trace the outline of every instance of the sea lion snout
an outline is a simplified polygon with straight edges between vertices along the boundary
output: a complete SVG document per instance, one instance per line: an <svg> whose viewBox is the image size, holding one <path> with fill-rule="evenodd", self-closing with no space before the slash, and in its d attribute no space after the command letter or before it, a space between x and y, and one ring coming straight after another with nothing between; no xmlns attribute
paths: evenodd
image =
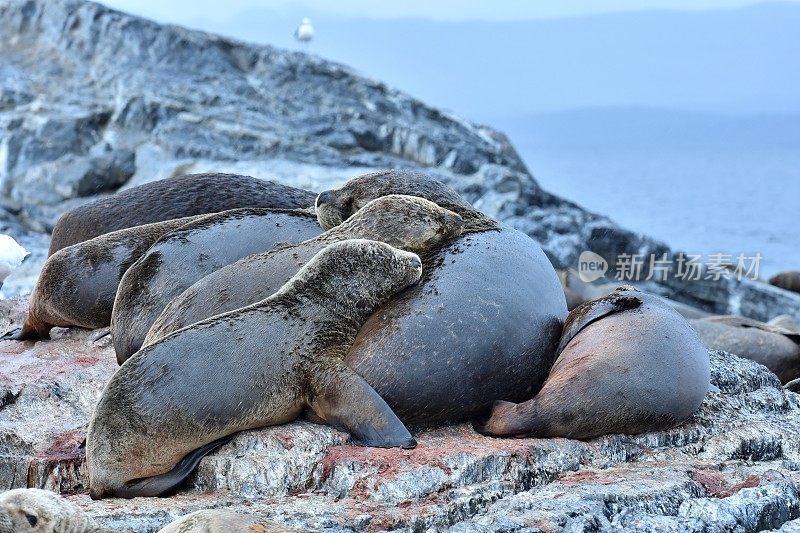
<svg viewBox="0 0 800 533"><path fill-rule="evenodd" d="M331 190L327 190L320 193L317 197L315 204L315 210L319 224L326 231L327 231L341 224L347 218L341 211L337 204L338 200L336 193Z"/></svg>

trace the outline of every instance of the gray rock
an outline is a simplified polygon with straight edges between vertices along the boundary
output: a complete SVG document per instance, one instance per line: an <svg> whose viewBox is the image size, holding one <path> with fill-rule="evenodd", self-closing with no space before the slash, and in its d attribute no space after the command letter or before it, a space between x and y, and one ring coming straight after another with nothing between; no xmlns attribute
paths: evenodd
<svg viewBox="0 0 800 533"><path fill-rule="evenodd" d="M574 267L581 251L590 249L611 260L619 253L659 254L668 251L667 245L623 228L539 187L504 134L433 108L379 82L358 75L346 67L307 54L254 45L173 26L164 26L81 0L0 0L0 194L21 206L17 221L29 231L48 232L63 211L121 186L127 187L178 174L210 170L243 173L305 187L335 187L350 177L379 167L422 167L452 185L479 208L536 238L557 267ZM758 284L711 285L706 287L662 285L662 289L709 311L736 310L759 319L785 313L800 317L800 295L776 294ZM32 283L7 287L26 292Z"/></svg>
<svg viewBox="0 0 800 533"><path fill-rule="evenodd" d="M636 530L647 531L752 531L775 528L800 517L800 396L782 390L776 377L764 367L723 352L711 352L712 381L721 391L709 394L700 410L686 423L669 431L632 436L611 435L585 442L565 439L495 439L478 435L466 424L417 433L418 447L413 450L363 448L349 445L345 434L324 426L302 422L241 433L217 452L204 458L184 491L171 498L91 501L86 494L87 477L82 444L91 412L107 380L117 368L112 348L92 333L76 329L54 331L54 341L35 343L0 342L0 483L1 489L30 486L62 492L104 527L152 532L182 515L200 509L221 507L254 514L282 523L325 531L536 531ZM25 309L24 301L11 300L0 305L0 326L20 322Z"/></svg>

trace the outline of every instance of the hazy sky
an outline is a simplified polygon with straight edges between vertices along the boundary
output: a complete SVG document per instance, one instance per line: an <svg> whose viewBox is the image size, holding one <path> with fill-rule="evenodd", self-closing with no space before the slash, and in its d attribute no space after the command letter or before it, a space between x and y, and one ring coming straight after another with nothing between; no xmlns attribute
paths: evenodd
<svg viewBox="0 0 800 533"><path fill-rule="evenodd" d="M269 8L281 11L297 11L306 6L312 11L320 11L343 16L356 16L374 18L414 17L443 20L477 19L482 20L513 20L560 17L606 12L661 9L697 10L738 7L758 3L751 0L526 0L406 0L401 2L365 0L305 0L298 2L283 0L227 0L223 2L216 0L106 0L102 2L113 7L159 20L179 23L208 18L227 19L248 8Z"/></svg>

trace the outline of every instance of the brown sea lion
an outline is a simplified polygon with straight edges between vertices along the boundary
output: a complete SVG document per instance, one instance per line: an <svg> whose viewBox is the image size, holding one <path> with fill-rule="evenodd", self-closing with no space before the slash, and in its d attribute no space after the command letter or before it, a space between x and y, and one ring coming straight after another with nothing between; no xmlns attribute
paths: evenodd
<svg viewBox="0 0 800 533"><path fill-rule="evenodd" d="M100 235L125 228L190 216L213 213L239 208L250 207L286 209L301 209L313 206L315 193L269 181L233 174L208 173L184 175L151 182L119 192L72 209L63 214L54 227L49 250L49 256L63 248Z"/></svg>
<svg viewBox="0 0 800 533"><path fill-rule="evenodd" d="M714 316L699 320L692 320L691 325L696 330L706 347L710 349L726 351L757 362L769 368L784 383L800 377L800 334L748 318L737 316Z"/></svg>
<svg viewBox="0 0 800 533"><path fill-rule="evenodd" d="M461 215L465 222L462 235L423 257L425 272L422 282L391 299L367 320L344 362L365 378L406 423L424 426L468 419L486 413L495 399L522 401L532 396L541 386L554 357L560 331L568 310L556 273L537 243L525 234L506 227L479 212L444 184L420 172L390 170L356 177L337 190L321 192L316 205L321 226L328 227L352 216L354 209L386 194L406 194L423 197Z"/></svg>
<svg viewBox="0 0 800 533"><path fill-rule="evenodd" d="M610 433L634 434L671 428L691 416L700 406L710 387L710 368L708 352L685 319L660 298L629 287L623 287L609 295L581 306L569 314L559 345L559 354L541 391L525 403L496 402L489 420L475 425L478 431L486 435L509 437L560 437L587 439Z"/></svg>
<svg viewBox="0 0 800 533"><path fill-rule="evenodd" d="M583 281L580 277L578 273L571 269L558 271L560 281L564 290L568 308L571 311L584 303L601 298L615 291L618 287L620 283L588 283ZM683 316L690 319L707 317L712 314L687 304L664 297L661 298L671 306Z"/></svg>
<svg viewBox="0 0 800 533"><path fill-rule="evenodd" d="M800 270L796 271L788 271L777 274L771 277L768 281L771 285L790 291L800 293Z"/></svg>
<svg viewBox="0 0 800 533"><path fill-rule="evenodd" d="M121 366L104 389L89 426L86 446L91 498L153 496L172 490L193 470L200 459L240 431L292 421L306 408L328 423L350 433L356 443L384 447L413 447L416 442L381 397L359 376L341 362L364 320L384 301L421 278L422 265L418 256L375 241L351 240L331 244L320 252L275 294L259 303L196 323L147 346Z"/></svg>
<svg viewBox="0 0 800 533"><path fill-rule="evenodd" d="M30 488L9 490L0 494L0 533L97 533L101 531L90 517L76 506L64 498L50 491Z"/></svg>
<svg viewBox="0 0 800 533"><path fill-rule="evenodd" d="M112 232L63 248L48 258L44 265L32 292L26 319L21 330L5 335L1 339L26 340L49 339L50 328L75 326L91 329L109 326L115 297L121 279L128 268L146 252L151 245L165 234L195 220L197 216L178 219L132 227Z"/></svg>
<svg viewBox="0 0 800 533"><path fill-rule="evenodd" d="M264 519L254 515L241 513L224 509L208 509L194 512L180 518L161 529L158 533L312 533L308 530L295 528Z"/></svg>
<svg viewBox="0 0 800 533"><path fill-rule="evenodd" d="M249 256L212 273L198 281L172 300L151 327L144 342L145 346L174 331L209 317L249 305L270 296L318 252L330 243L348 239L367 239L381 241L401 249L417 253L429 252L449 240L461 234L463 222L460 216L425 199L403 195L390 195L373 200L342 224L310 240Z"/></svg>
<svg viewBox="0 0 800 533"><path fill-rule="evenodd" d="M113 309L111 323L112 337L118 361L121 364L140 348L151 326L170 300L210 273L251 254L267 250L281 243L297 243L319 235L321 230L314 216L307 212L269 209L244 208L204 216L164 236L151 246L147 252L128 269L120 282Z"/></svg>

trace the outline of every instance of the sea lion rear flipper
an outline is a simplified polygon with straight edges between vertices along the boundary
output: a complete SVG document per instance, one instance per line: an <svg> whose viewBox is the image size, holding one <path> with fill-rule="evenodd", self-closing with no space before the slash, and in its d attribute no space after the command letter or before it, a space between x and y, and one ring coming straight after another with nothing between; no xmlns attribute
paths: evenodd
<svg viewBox="0 0 800 533"><path fill-rule="evenodd" d="M329 371L321 371L309 378L313 395L309 399L309 407L329 424L350 434L354 442L367 446L412 448L416 446L416 442L408 430L386 403L368 383L360 376L340 362L331 363Z"/></svg>
<svg viewBox="0 0 800 533"><path fill-rule="evenodd" d="M16 328L0 336L0 341L7 340L25 341L30 340L50 340L49 327L38 330L25 324L22 328Z"/></svg>
<svg viewBox="0 0 800 533"><path fill-rule="evenodd" d="M168 495L175 491L179 486L194 470L202 458L233 439L233 434L216 440L197 449L186 456L169 472L156 476L129 481L121 488L114 491L113 496L124 498L164 496ZM95 494L90 495L95 499Z"/></svg>

